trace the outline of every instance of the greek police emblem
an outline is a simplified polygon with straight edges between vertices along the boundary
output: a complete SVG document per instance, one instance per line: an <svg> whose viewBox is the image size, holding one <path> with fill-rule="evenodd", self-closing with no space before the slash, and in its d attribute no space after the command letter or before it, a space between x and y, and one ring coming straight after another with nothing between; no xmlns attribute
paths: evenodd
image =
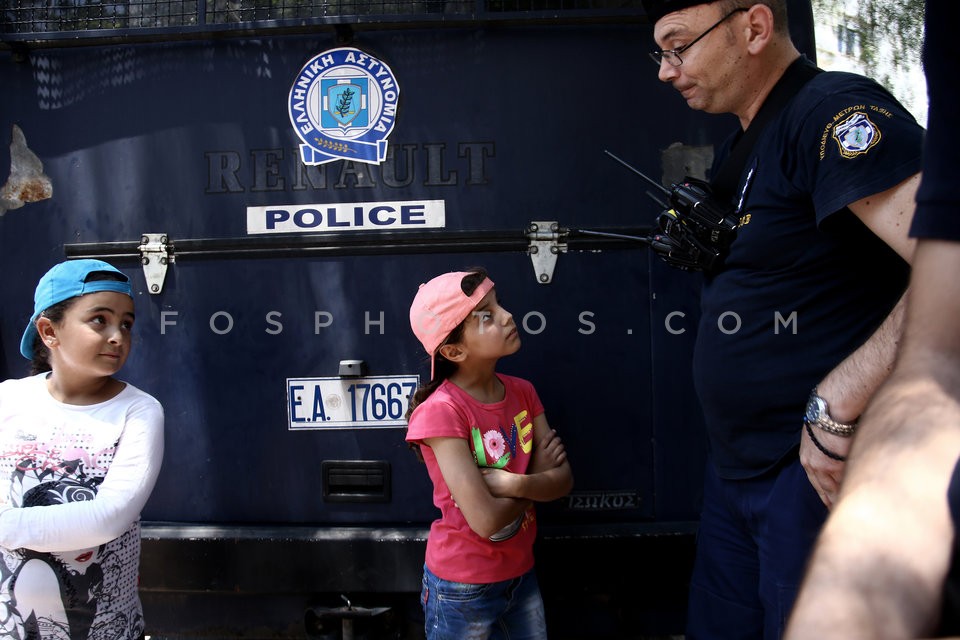
<svg viewBox="0 0 960 640"><path fill-rule="evenodd" d="M399 87L391 70L385 63L357 49L348 47L329 50L317 55L305 64L298 74L289 94L288 105L290 120L301 142L301 160L308 165L317 165L341 159L346 159L377 165L386 159L387 139L394 127L399 96Z"/></svg>
<svg viewBox="0 0 960 640"><path fill-rule="evenodd" d="M880 141L881 135L880 131L864 112L856 112L834 127L833 136L839 147L842 157L851 158L864 153Z"/></svg>

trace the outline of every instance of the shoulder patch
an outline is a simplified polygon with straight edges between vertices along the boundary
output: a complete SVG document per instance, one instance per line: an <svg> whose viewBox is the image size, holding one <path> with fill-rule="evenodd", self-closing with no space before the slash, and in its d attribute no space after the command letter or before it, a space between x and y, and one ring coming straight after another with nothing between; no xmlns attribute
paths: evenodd
<svg viewBox="0 0 960 640"><path fill-rule="evenodd" d="M865 153L880 141L881 133L879 129L864 112L858 111L851 114L843 121L836 124L833 130L833 137L837 144L841 155L846 158L852 158Z"/></svg>

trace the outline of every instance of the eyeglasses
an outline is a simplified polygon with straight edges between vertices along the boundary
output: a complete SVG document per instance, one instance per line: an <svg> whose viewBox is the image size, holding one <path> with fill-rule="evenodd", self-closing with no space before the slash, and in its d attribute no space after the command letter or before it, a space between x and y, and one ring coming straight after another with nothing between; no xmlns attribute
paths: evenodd
<svg viewBox="0 0 960 640"><path fill-rule="evenodd" d="M659 67L665 59L671 66L678 67L684 62L679 55L686 51L734 14L750 10L745 7L740 7L727 14L692 41L684 46L675 49L667 50L656 50L649 53L650 57Z"/></svg>

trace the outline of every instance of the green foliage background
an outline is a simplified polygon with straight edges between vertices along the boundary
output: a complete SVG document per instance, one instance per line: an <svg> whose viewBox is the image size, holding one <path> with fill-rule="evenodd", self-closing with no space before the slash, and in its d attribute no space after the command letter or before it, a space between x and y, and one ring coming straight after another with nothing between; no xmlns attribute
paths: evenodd
<svg viewBox="0 0 960 640"><path fill-rule="evenodd" d="M843 0L813 0L813 12L843 12L845 7L860 35L860 58L864 65L866 75L877 75L881 49L888 50L895 68L919 60L922 49L925 0L859 0L847 2Z"/></svg>

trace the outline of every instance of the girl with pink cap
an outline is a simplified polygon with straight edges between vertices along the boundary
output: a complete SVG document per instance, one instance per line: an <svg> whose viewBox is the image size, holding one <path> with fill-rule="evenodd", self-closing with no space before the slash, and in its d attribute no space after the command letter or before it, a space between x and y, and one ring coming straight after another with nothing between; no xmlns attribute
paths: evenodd
<svg viewBox="0 0 960 640"><path fill-rule="evenodd" d="M512 315L499 304L492 281L482 269L442 274L421 286L410 309L411 327L431 358L431 381L416 391L409 406L407 441L420 452L434 486L433 498L442 515L432 524L427 544L421 599L425 615L425 629L428 640L476 638L546 639L546 627L542 602L534 571L533 544L537 532L534 502L558 499L570 492L574 481L562 443L548 424L538 395L529 381L495 372L497 360L520 349L520 338Z"/></svg>

